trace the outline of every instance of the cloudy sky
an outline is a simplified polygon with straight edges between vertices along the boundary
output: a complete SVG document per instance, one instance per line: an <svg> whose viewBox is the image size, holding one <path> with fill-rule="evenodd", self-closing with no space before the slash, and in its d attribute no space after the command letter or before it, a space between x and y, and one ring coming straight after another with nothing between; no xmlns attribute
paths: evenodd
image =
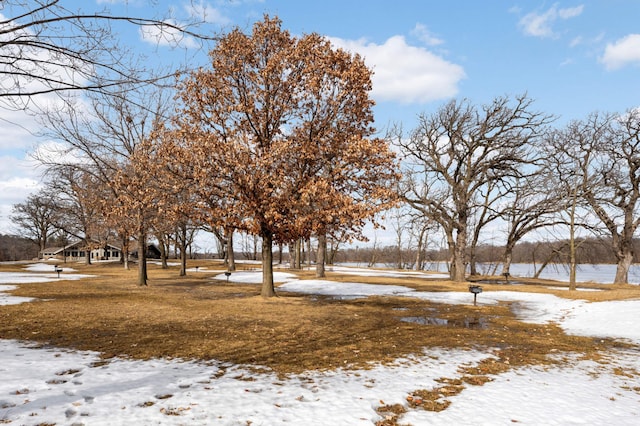
<svg viewBox="0 0 640 426"><path fill-rule="evenodd" d="M148 17L173 16L177 23L195 13L205 17L213 31L225 31L236 26L247 29L265 13L282 18L284 27L294 34L316 32L330 37L335 45L360 53L374 71L372 96L376 102L376 123L380 130L393 123L401 123L406 130L414 127L418 113L431 113L451 98L468 98L475 103L486 103L496 96L528 93L539 110L559 116L558 123L581 118L594 111L621 112L640 105L640 0L544 1L467 0L435 1L411 0L341 0L305 1L283 0L218 0L204 1L170 0L60 0L65 7L90 12L110 7L115 13ZM0 233L9 233L13 230L8 218L12 204L20 202L37 189L41 171L29 159L29 153L44 141L32 136L39 130L33 118L20 113L0 109ZM124 43L147 54L151 60L165 60L177 53L166 46L158 45L155 35L130 28L115 28ZM0 5L0 14L7 13Z"/></svg>

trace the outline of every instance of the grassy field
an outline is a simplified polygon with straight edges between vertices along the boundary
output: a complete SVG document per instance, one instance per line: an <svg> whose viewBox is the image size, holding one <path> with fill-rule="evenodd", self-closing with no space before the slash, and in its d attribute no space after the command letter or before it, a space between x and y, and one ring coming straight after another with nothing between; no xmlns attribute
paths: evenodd
<svg viewBox="0 0 640 426"><path fill-rule="evenodd" d="M422 351L426 347L465 348L487 348L495 352L499 360L486 367L488 373L526 364L551 362L546 355L557 352L578 352L587 357L597 357L601 351L619 343L567 335L556 325L527 324L516 320L507 303L496 306L473 306L471 294L469 305L438 304L412 298L386 297L346 300L282 293L277 298L260 298L258 285L236 284L213 280L211 273L192 272L186 277L179 277L176 268L164 269L150 264L150 287L137 287L135 270L124 270L119 264L72 265L79 273L95 275L88 279L76 281L63 280L41 284L22 284L12 294L37 298L36 302L0 307L0 338L22 340L75 349L99 351L106 358L114 356L146 359L158 357L211 360L265 367L284 374L313 369L330 369L338 367L362 367L371 362L384 362ZM467 291L466 284L410 278L358 277L327 273L330 280L403 285L421 290L438 291ZM613 300L640 297L640 289L635 286L601 286L608 290L597 292L579 292L575 297L597 300ZM447 320L447 326L400 321L404 317ZM557 292L542 285L510 286L509 290ZM220 268L219 264L204 261L192 264L211 269ZM499 285L484 285L485 291L506 289ZM312 278L312 272L298 272L301 278ZM564 290L556 290L563 297L575 296ZM17 267L3 266L0 271L18 270Z"/></svg>

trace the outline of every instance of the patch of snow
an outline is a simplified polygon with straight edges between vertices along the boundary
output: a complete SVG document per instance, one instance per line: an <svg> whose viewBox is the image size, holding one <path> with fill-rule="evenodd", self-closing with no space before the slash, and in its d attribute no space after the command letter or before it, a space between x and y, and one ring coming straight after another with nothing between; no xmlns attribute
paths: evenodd
<svg viewBox="0 0 640 426"><path fill-rule="evenodd" d="M6 293L4 292L15 290L18 286L8 285L0 285L0 306L5 305L11 305L29 302L35 300L34 298L15 296Z"/></svg>
<svg viewBox="0 0 640 426"><path fill-rule="evenodd" d="M363 276L392 277L403 277L441 279L449 279L449 275L435 272L430 272L407 270L382 270L366 268L362 268L342 266L330 266L325 269L328 271L344 274Z"/></svg>
<svg viewBox="0 0 640 426"><path fill-rule="evenodd" d="M375 285L351 282L339 282L324 280L299 280L287 282L278 287L279 290L284 291L306 294L333 296L341 298L364 297L378 295L378 296L393 295L402 295L416 290L405 286L385 285Z"/></svg>
<svg viewBox="0 0 640 426"><path fill-rule="evenodd" d="M252 284L257 284L262 283L262 271L234 271L228 278L229 283L230 282ZM273 278L274 282L283 282L298 279L294 274L281 272L273 272ZM218 280L227 281L227 277L223 272L213 277L214 279Z"/></svg>
<svg viewBox="0 0 640 426"><path fill-rule="evenodd" d="M55 272L55 268L56 266L62 269L61 273L62 272L75 272L75 269L57 264L57 265L42 263L37 263L33 264L30 264L24 268L30 272Z"/></svg>
<svg viewBox="0 0 640 426"><path fill-rule="evenodd" d="M626 300L622 301L609 301L584 303L577 308L569 311L559 324L570 334L588 336L621 338L629 340L636 344L640 344L640 327L638 327L638 315L640 312L640 300Z"/></svg>

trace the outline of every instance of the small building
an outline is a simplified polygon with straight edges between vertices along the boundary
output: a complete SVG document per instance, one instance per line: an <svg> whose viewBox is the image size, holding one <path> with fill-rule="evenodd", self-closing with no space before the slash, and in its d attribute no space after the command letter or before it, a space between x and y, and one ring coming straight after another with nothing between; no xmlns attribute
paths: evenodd
<svg viewBox="0 0 640 426"><path fill-rule="evenodd" d="M79 241L64 247L56 247L48 248L40 252L40 258L44 260L77 261L84 261L89 251L91 261L118 261L122 260L123 253L121 248L110 244L104 244L95 242L90 249L83 241ZM148 244L147 249L147 259L161 259L161 254L160 249L154 244ZM134 241L130 243L129 252L129 260L138 260L138 243Z"/></svg>
<svg viewBox="0 0 640 426"><path fill-rule="evenodd" d="M81 261L86 259L87 253L89 253L91 261L103 261L108 260L119 261L122 257L122 253L121 249L110 244L103 244L99 246L88 247L82 240L63 247L56 247L48 248L40 252L40 257L44 260L49 260L53 259L63 261Z"/></svg>
<svg viewBox="0 0 640 426"><path fill-rule="evenodd" d="M146 259L161 259L161 252L159 248L154 244L147 244ZM129 255L130 259L138 259L138 246L137 242L133 242L130 248Z"/></svg>

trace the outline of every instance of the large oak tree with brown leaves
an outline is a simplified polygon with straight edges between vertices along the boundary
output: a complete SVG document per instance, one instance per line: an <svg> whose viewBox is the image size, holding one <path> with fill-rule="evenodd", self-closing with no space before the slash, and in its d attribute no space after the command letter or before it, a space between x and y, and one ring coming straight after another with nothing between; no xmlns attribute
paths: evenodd
<svg viewBox="0 0 640 426"><path fill-rule="evenodd" d="M273 242L286 242L343 228L357 233L366 221L395 202L394 183L398 180L396 159L385 141L374 137L372 107L374 102L368 97L371 86L371 72L360 57L332 47L328 40L316 34L294 37L281 28L281 20L266 16L247 34L237 29L225 35L210 53L210 68L203 68L189 74L179 85L184 108L178 114L177 132L172 141L182 148L174 158L188 164L194 189L211 211L212 216L220 218L224 225L259 235L262 239L263 280L261 294L266 297L275 295L273 282L272 249Z"/></svg>

